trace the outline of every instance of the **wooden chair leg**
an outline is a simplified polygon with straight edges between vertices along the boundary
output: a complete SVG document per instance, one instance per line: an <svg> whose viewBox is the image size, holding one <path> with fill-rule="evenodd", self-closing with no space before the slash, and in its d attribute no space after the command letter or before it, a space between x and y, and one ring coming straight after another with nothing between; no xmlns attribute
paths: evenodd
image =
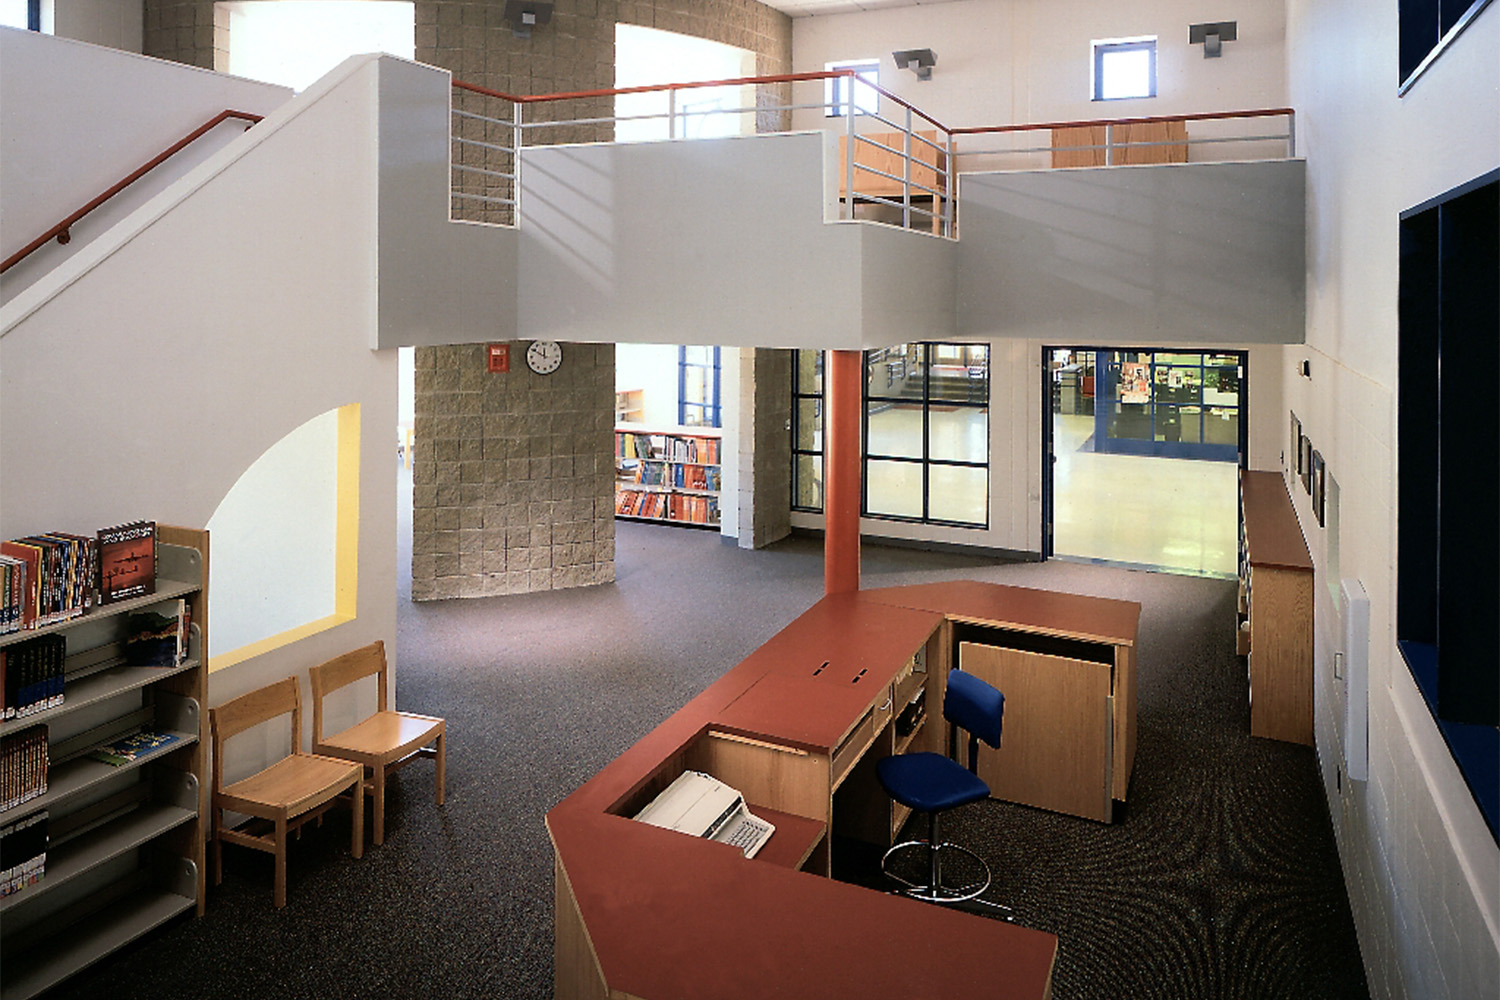
<svg viewBox="0 0 1500 1000"><path fill-rule="evenodd" d="M371 767L373 799L373 820L374 824L373 841L376 846L383 845L384 833L385 787L386 773L383 766L378 764Z"/></svg>
<svg viewBox="0 0 1500 1000"><path fill-rule="evenodd" d="M364 840L363 770L361 767L360 778L354 782L352 801L352 836L351 850L352 856L356 859L362 859Z"/></svg>
<svg viewBox="0 0 1500 1000"><path fill-rule="evenodd" d="M436 741L436 801L439 806L443 805L445 800L445 734L439 734Z"/></svg>
<svg viewBox="0 0 1500 1000"><path fill-rule="evenodd" d="M222 883L222 850L223 842L220 834L220 830L223 820L223 809L216 807L211 810L211 833L213 856L213 884L217 886Z"/></svg>
<svg viewBox="0 0 1500 1000"><path fill-rule="evenodd" d="M277 909L286 906L286 870L287 848L287 820L283 817L278 817L275 821L275 863L273 903Z"/></svg>

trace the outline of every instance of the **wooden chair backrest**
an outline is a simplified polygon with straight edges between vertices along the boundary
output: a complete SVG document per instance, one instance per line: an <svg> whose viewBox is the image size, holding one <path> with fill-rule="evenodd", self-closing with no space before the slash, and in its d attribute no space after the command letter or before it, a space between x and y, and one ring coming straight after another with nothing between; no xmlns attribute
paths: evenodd
<svg viewBox="0 0 1500 1000"><path fill-rule="evenodd" d="M365 677L378 674L378 711L387 711L387 689L388 671L383 640L378 640L368 645L341 655L310 669L310 677L313 700L313 739L316 744L323 739L323 700L325 696Z"/></svg>
<svg viewBox="0 0 1500 1000"><path fill-rule="evenodd" d="M291 714L292 753L300 750L301 716L300 688L294 676L245 694L209 710L213 754L212 787L216 792L223 787L223 745L227 740L245 730L287 713Z"/></svg>

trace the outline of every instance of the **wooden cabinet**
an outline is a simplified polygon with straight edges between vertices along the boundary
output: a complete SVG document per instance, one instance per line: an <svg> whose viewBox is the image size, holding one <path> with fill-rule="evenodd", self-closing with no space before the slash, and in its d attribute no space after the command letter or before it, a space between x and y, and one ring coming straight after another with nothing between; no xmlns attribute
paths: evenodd
<svg viewBox="0 0 1500 1000"><path fill-rule="evenodd" d="M1052 164L1053 168L1176 163L1188 163L1187 130L1185 121L1174 120L1076 126L1052 129Z"/></svg>
<svg viewBox="0 0 1500 1000"><path fill-rule="evenodd" d="M49 838L43 879L0 899L0 999L29 998L177 915L194 909L201 916L204 903L204 801L206 755L202 741L202 709L206 696L205 640L208 532L159 525L156 593L100 607L66 622L0 637L2 647L43 635L64 634L67 643L63 704L1 725L0 734L11 735L41 724L46 727L50 761L46 793L0 813L0 827L46 811ZM175 667L126 666L121 649L127 613L149 609L174 611L179 599L186 602L193 622L187 660ZM177 742L119 767L87 757L90 750L141 728L176 734Z"/></svg>
<svg viewBox="0 0 1500 1000"><path fill-rule="evenodd" d="M635 425L620 425L616 429L616 516L625 518L712 527L720 524L721 450L720 429L705 427L684 427L653 429Z"/></svg>
<svg viewBox="0 0 1500 1000"><path fill-rule="evenodd" d="M1282 475L1278 472L1241 471L1240 576L1242 617L1239 623L1240 647L1247 655L1251 735L1313 745L1313 650L1314 582L1313 565Z"/></svg>

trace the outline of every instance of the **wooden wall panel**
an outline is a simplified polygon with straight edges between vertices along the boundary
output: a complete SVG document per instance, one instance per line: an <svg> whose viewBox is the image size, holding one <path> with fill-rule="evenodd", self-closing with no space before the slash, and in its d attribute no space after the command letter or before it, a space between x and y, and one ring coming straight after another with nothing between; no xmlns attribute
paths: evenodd
<svg viewBox="0 0 1500 1000"><path fill-rule="evenodd" d="M1104 126L1084 126L1071 128L1056 128L1051 130L1053 151L1051 166L1055 168L1101 166L1105 164L1105 151L1102 147L1105 142L1106 131ZM1060 148L1089 146L1100 147L1090 149Z"/></svg>
<svg viewBox="0 0 1500 1000"><path fill-rule="evenodd" d="M1112 813L1113 732L1111 687L1113 670L1109 665L965 642L960 644L960 666L998 688L1006 697L1002 744L998 752L981 745L978 773L997 798L1108 822Z"/></svg>

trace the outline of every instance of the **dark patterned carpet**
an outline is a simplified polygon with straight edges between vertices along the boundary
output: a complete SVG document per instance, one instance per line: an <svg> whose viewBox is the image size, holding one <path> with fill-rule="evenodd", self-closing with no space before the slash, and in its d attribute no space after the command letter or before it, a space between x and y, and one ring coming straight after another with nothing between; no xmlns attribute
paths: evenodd
<svg viewBox="0 0 1500 1000"><path fill-rule="evenodd" d="M335 813L292 845L287 908L272 910L270 858L229 847L224 886L211 891L205 919L181 918L58 988L57 1000L319 997L550 998L552 861L542 816L549 807L816 600L822 591L820 544L796 539L759 552L740 551L703 532L621 523L617 584L569 592L413 606L402 597L398 641L398 707L447 717L450 743L447 805L433 806L431 766L415 764L392 782L385 845L356 862L347 855L348 820ZM1002 565L972 557L871 548L865 552L864 584L883 586L945 578L977 578L1139 600L1142 604L1138 754L1126 815L1111 826L988 801L960 810L945 832L989 856L998 876L990 897L1013 905L1018 922L1058 933L1061 943L1054 983L1055 1000L1365 998L1368 994L1312 750L1249 737L1243 664L1233 653L1233 583L1063 563Z"/></svg>

